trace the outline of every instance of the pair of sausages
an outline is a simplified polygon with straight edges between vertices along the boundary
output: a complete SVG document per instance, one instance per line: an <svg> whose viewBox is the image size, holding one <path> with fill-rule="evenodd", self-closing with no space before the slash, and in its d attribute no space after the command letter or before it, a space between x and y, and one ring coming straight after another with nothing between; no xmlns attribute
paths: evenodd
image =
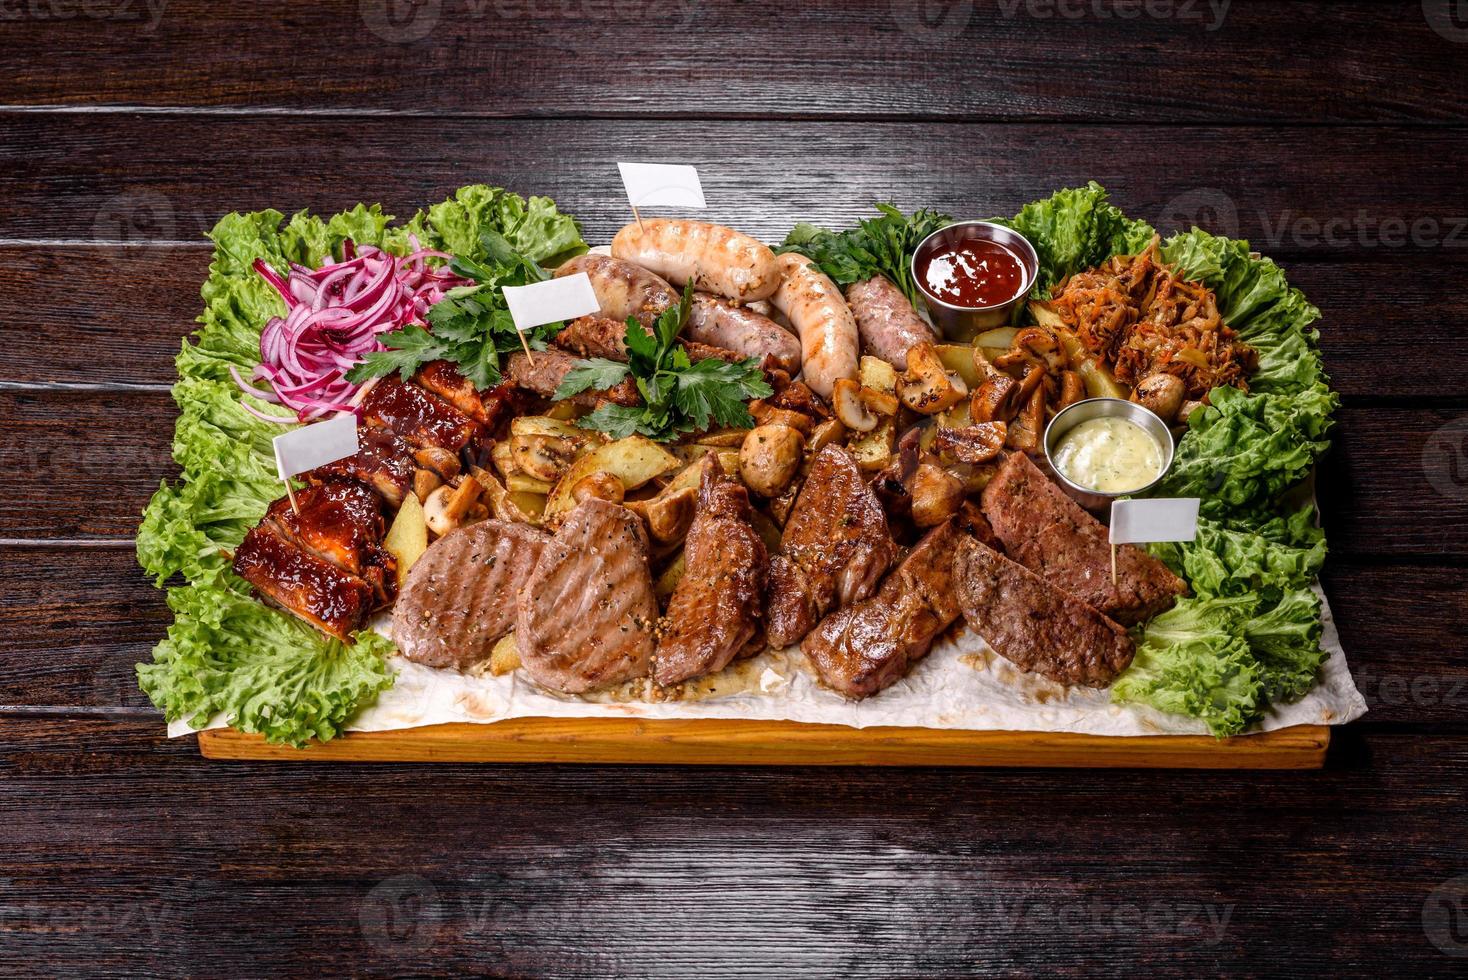
<svg viewBox="0 0 1468 980"><path fill-rule="evenodd" d="M846 295L810 259L792 252L778 256L756 239L720 225L678 219L650 219L625 225L612 240L612 256L584 255L571 260L555 272L559 276L586 271L601 305L599 315L620 320L633 316L646 325L679 300L673 288L690 282L705 295L697 295L685 334L689 339L760 358L770 355L789 373L802 368L805 382L822 397L829 397L837 379L856 378L861 345L905 370L907 350L915 343L933 339L933 333L897 288L881 276L849 286ZM798 341L776 323L743 305L766 298L786 317L798 335Z"/></svg>
<svg viewBox="0 0 1468 980"><path fill-rule="evenodd" d="M770 355L781 369L793 375L801 368L800 343L776 322L725 297L696 292L683 335L686 339L762 360ZM557 277L583 272L588 275L601 308L596 315L621 323L631 316L649 328L659 315L679 302L680 296L668 281L639 263L610 256L587 254L571 259L555 271ZM724 274L717 284L732 287L736 277ZM713 277L706 276L694 283L714 284Z"/></svg>

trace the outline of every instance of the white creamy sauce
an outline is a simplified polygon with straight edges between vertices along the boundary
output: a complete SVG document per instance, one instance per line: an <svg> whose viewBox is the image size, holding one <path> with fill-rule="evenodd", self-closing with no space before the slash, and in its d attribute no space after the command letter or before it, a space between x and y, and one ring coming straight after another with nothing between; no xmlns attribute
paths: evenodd
<svg viewBox="0 0 1468 980"><path fill-rule="evenodd" d="M1063 436L1055 452L1055 464L1062 474L1075 484L1104 493L1125 493L1147 486L1161 474L1162 452L1156 441L1135 423L1120 417L1102 417L1080 423Z"/></svg>

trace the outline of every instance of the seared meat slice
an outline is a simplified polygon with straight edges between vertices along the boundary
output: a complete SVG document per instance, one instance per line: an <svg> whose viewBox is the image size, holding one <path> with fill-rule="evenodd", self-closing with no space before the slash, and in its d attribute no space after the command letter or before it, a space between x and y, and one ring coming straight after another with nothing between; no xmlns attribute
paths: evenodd
<svg viewBox="0 0 1468 980"><path fill-rule="evenodd" d="M827 685L851 698L868 697L902 678L913 663L925 656L938 635L960 616L953 567L953 552L965 535L952 520L929 530L898 567L887 576L875 596L832 612L801 644L808 659Z"/></svg>
<svg viewBox="0 0 1468 980"><path fill-rule="evenodd" d="M380 604L391 602L396 590L396 560L381 545L385 524L379 499L373 491L358 481L343 477L333 477L298 492L296 498L299 511L294 511L287 496L278 499L269 506L266 517L287 540L346 571L363 578L372 588Z"/></svg>
<svg viewBox="0 0 1468 980"><path fill-rule="evenodd" d="M361 402L360 417L370 426L389 429L405 441L418 448L437 448L456 453L476 443L481 428L470 418L446 402L422 388L402 381L394 374L378 380Z"/></svg>
<svg viewBox="0 0 1468 980"><path fill-rule="evenodd" d="M1065 494L1022 452L1011 453L981 495L983 510L1009 557L1124 625L1133 625L1171 606L1178 596L1187 593L1186 583L1156 559L1130 544L1118 546L1116 559L1117 579L1113 585L1108 530Z"/></svg>
<svg viewBox="0 0 1468 980"><path fill-rule="evenodd" d="M343 640L349 640L351 633L362 626L374 605L373 589L367 582L304 550L283 537L273 522L267 521L248 532L235 554L233 565L235 573L276 604L323 632Z"/></svg>
<svg viewBox="0 0 1468 980"><path fill-rule="evenodd" d="M392 509L398 508L412 484L415 467L412 448L388 429L360 427L358 431L358 452L352 456L321 466L305 474L308 481L319 482L340 476L357 479L373 488Z"/></svg>
<svg viewBox="0 0 1468 980"><path fill-rule="evenodd" d="M968 625L978 632L994 650L1022 669L1037 673L1063 684L1105 688L1131 662L1135 648L1125 629L1094 608L977 541L968 538L960 543L954 563L959 603Z"/></svg>
<svg viewBox="0 0 1468 980"><path fill-rule="evenodd" d="M751 525L752 512L745 486L725 475L712 454L704 458L696 515L685 542L686 571L671 597L665 619L667 630L658 643L653 676L664 687L725 668L731 660L760 640L763 596L768 558L762 541Z"/></svg>
<svg viewBox="0 0 1468 980"><path fill-rule="evenodd" d="M505 374L515 385L548 398L552 397L563 378L577 363L579 359L564 351L548 350L535 353L533 366L523 352L514 353L509 358ZM627 406L639 405L641 401L634 382L629 378L605 392L587 392L576 397L593 404L605 401Z"/></svg>
<svg viewBox="0 0 1468 980"><path fill-rule="evenodd" d="M866 484L854 458L845 449L832 445L821 450L815 457L784 530L780 552L770 560L767 639L776 649L793 645L808 633L828 611L869 597L899 554L881 505Z"/></svg>
<svg viewBox="0 0 1468 980"><path fill-rule="evenodd" d="M464 668L488 658L494 643L515 628L517 598L551 537L527 525L488 520L455 530L433 543L411 569L393 610L392 637L405 658L432 667Z"/></svg>
<svg viewBox="0 0 1468 980"><path fill-rule="evenodd" d="M495 426L503 414L508 401L508 386L500 386L481 393L450 361L438 360L423 365L414 376L413 382L432 393L487 430Z"/></svg>
<svg viewBox="0 0 1468 980"><path fill-rule="evenodd" d="M622 506L593 498L577 505L545 548L519 597L516 636L522 664L533 679L543 686L568 693L579 693L647 675L658 614L647 557L648 542L641 519Z"/></svg>
<svg viewBox="0 0 1468 980"><path fill-rule="evenodd" d="M569 323L554 338L553 343L558 347L582 357L599 357L625 362L627 358L625 342L626 326L624 322L597 315L581 317Z"/></svg>

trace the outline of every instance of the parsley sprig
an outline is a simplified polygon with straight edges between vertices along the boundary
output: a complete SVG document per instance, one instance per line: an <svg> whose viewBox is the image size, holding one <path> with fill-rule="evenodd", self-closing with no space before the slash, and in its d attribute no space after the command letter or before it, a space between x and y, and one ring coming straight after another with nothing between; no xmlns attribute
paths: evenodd
<svg viewBox="0 0 1468 980"><path fill-rule="evenodd" d="M477 284L452 288L427 313L428 329L414 323L380 337L387 350L370 353L348 374L348 380L356 383L397 372L406 381L423 365L433 360L449 360L477 389L489 389L501 381L501 355L520 349L520 340L502 293L502 287L525 285L550 278L543 269L517 252L499 233L487 230L481 238L487 256L483 263L456 256L449 262L452 272ZM542 350L563 324L553 322L525 333L531 349Z"/></svg>
<svg viewBox="0 0 1468 980"><path fill-rule="evenodd" d="M565 376L553 397L565 399L586 390L606 390L632 376L645 404L641 406L604 405L578 421L581 426L601 431L620 439L637 433L663 442L690 432L707 430L713 422L726 427L749 427L753 423L745 403L751 399L767 397L772 393L754 357L731 363L713 357L692 362L685 348L675 343L691 309L692 287L686 287L680 304L659 316L651 332L629 316L625 335L628 363L599 358L583 360Z"/></svg>

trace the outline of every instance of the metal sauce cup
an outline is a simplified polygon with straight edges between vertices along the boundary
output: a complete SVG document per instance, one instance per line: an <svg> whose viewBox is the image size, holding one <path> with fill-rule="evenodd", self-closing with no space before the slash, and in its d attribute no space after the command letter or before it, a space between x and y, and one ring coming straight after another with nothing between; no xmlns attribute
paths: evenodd
<svg viewBox="0 0 1468 980"><path fill-rule="evenodd" d="M1045 457L1050 469L1065 492L1088 510L1106 515L1113 500L1119 497L1139 495L1154 487L1169 471L1173 463L1175 446L1171 431L1159 416L1140 404L1120 399L1103 397L1086 399L1072 404L1056 414L1046 427L1043 439ZM1062 439L1079 424L1102 417L1121 417L1136 424L1155 441L1161 450L1162 466L1156 478L1144 486L1124 492L1107 493L1072 482L1056 464L1055 454Z"/></svg>
<svg viewBox="0 0 1468 980"><path fill-rule="evenodd" d="M1010 324L1014 309L1028 297L1038 276L1038 257L1032 244L1021 234L1004 226L984 221L962 221L940 228L924 239L914 251L910 267L912 277L922 295L935 324L946 338L961 343L969 343L981 332ZM1006 247L1019 259L1024 276L1021 288L1015 296L997 305L974 307L955 306L932 295L919 273L933 253L943 246L972 239L993 240Z"/></svg>

